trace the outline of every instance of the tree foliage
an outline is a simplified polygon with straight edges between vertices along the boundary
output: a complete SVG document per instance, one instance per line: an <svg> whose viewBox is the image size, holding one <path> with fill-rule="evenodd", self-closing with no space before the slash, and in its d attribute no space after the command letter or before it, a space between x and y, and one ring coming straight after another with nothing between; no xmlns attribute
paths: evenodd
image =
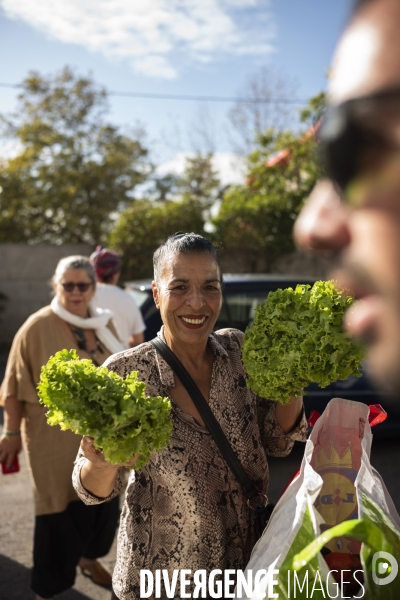
<svg viewBox="0 0 400 600"><path fill-rule="evenodd" d="M161 194L144 199L134 201L129 208L122 212L109 237L109 245L123 256L123 263L122 274L123 279L136 279L151 277L153 273L152 256L157 247L171 235L179 231L204 234L204 227L211 206L222 194L221 184L212 164L212 156L199 154L187 158L183 174L169 179L163 177L162 182L164 186ZM159 181L156 178L157 188L160 193Z"/></svg>
<svg viewBox="0 0 400 600"><path fill-rule="evenodd" d="M3 135L13 139L18 149L14 157L0 159L0 242L96 243L105 239L110 227L114 213L131 203L134 187L145 179L149 169L146 159L147 152L137 137L121 133L118 128L105 122L106 92L96 86L90 77L78 77L67 67L54 77L44 77L34 71L23 82L16 113L7 119L2 117Z"/></svg>
<svg viewBox="0 0 400 600"><path fill-rule="evenodd" d="M221 194L221 187L219 177L212 164L212 154L203 155L197 154L192 157L187 157L184 173L177 180L177 187L178 195L182 198L195 200L202 204L205 209L209 208Z"/></svg>
<svg viewBox="0 0 400 600"><path fill-rule="evenodd" d="M124 280L152 277L153 271L152 256L157 247L171 235L179 231L187 232L204 233L203 207L199 201L195 199L187 198L180 201L172 201L156 202L148 200L137 200L121 214L117 223L110 235L109 245L123 256L122 276Z"/></svg>
<svg viewBox="0 0 400 600"><path fill-rule="evenodd" d="M327 104L326 94L324 92L320 92L320 93L310 99L308 106L300 111L300 119L302 123L306 123L311 127L316 126L319 121L323 118L326 108Z"/></svg>
<svg viewBox="0 0 400 600"><path fill-rule="evenodd" d="M286 89L280 80L273 85L266 77L249 89L249 103L236 108L236 129L248 140L249 131L273 120L276 127L258 132L255 147L248 157L248 176L245 184L224 191L213 166L213 154L198 154L187 158L185 170L181 176L170 174L158 175L150 165L139 133L127 133L106 122L107 101L106 92L97 86L90 77L78 77L68 67L52 78L32 72L23 83L16 113L9 118L0 117L3 136L11 137L17 149L13 156L0 158L0 242L57 243L96 243L106 241L123 255L123 277L133 279L152 276L152 255L156 247L177 230L202 233L217 200L222 200L219 214L211 220L214 230L212 236L237 268L256 272L269 270L277 258L293 249L292 228L294 220L319 175L314 130L325 108L325 96L321 94L312 99L299 117L309 129L299 133L281 131L279 124L280 111L274 113L271 106L252 102L260 96L267 98L272 89ZM136 187L144 182L140 192L147 197L137 201Z"/></svg>
<svg viewBox="0 0 400 600"><path fill-rule="evenodd" d="M222 189L218 174L213 165L213 155L209 153L205 154L197 153L193 156L186 156L184 170L181 175L174 173L164 173L161 175L155 171L152 175L150 181L151 187L148 194L149 199L158 201L169 200L180 200L184 198L198 200L206 209L218 199L222 196Z"/></svg>
<svg viewBox="0 0 400 600"><path fill-rule="evenodd" d="M317 144L315 136L315 127L297 134L290 132L277 133L271 129L257 136L257 147L248 157L248 173L246 183L240 186L231 187L225 195L218 215L214 218L215 236L221 243L224 255L237 260L246 265L248 270L252 272L269 271L277 258L293 250L292 231L294 221L303 204L321 173L317 153ZM315 121L315 106L311 103L309 109L302 118L309 123Z"/></svg>

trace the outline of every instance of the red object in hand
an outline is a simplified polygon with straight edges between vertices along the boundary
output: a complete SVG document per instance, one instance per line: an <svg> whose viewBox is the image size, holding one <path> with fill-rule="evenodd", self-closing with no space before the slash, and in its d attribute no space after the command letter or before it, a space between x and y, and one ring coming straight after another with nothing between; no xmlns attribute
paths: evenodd
<svg viewBox="0 0 400 600"><path fill-rule="evenodd" d="M7 474L18 472L20 469L19 465L18 454L15 454L14 459L10 468L6 468L6 461L1 462L2 469L2 473L6 475Z"/></svg>

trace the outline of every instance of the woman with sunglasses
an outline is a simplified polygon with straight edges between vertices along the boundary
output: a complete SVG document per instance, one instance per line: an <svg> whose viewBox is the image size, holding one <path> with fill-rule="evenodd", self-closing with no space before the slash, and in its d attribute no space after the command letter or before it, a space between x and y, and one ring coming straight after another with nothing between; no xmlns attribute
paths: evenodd
<svg viewBox="0 0 400 600"><path fill-rule="evenodd" d="M74 585L77 566L97 584L111 585L111 576L96 559L107 554L113 541L119 516L118 498L99 506L86 506L79 500L71 485L71 474L81 438L71 432L47 425L44 406L39 403L36 388L39 381L41 367L59 350L74 348L81 358L91 359L98 366L111 355L124 348L116 336L110 311L97 309L95 314L90 313L89 304L95 292L95 273L88 258L80 256L61 258L51 282L55 293L51 304L31 315L16 334L9 357L1 390L1 400L4 405L4 430L0 443L0 461L10 466L21 447L21 435L23 439L33 485L36 514L31 585L37 600L49 599Z"/></svg>

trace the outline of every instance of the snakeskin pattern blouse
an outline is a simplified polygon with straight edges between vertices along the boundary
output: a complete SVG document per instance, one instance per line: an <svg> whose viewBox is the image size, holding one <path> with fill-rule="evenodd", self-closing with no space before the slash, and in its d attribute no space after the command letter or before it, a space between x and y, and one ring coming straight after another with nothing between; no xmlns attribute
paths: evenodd
<svg viewBox="0 0 400 600"><path fill-rule="evenodd" d="M174 569L206 570L221 569L244 569L249 559L255 540L252 513L238 483L229 469L208 430L190 415L182 411L170 397L172 406L170 417L173 423L173 432L169 445L159 453L154 452L149 463L140 470L131 472L121 516L116 564L113 576L113 587L119 600L135 600L140 598L140 570L168 569L170 581ZM266 493L269 479L267 455L283 457L290 453L295 440L306 441L307 425L304 414L299 425L288 434L284 434L275 417L275 403L259 398L247 388L240 350L242 332L232 329L225 329L210 335L209 341L214 357L209 404L248 476ZM148 342L109 358L104 365L123 377L137 369L139 378L146 383L148 395L168 396L174 385L173 371ZM74 487L80 498L87 504L96 504L113 497L121 491L122 483L119 475L114 489L108 498L100 499L89 493L81 484L80 471L86 459L78 453L73 476ZM161 585L161 597L166 598L164 589Z"/></svg>

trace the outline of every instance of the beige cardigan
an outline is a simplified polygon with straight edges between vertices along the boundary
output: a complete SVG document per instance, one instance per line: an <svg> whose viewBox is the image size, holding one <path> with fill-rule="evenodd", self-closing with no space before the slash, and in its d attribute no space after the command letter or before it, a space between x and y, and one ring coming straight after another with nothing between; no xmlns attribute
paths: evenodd
<svg viewBox="0 0 400 600"><path fill-rule="evenodd" d="M69 431L63 431L57 426L52 427L48 425L45 416L46 408L39 404L36 388L39 381L41 368L58 350L75 348L80 358L91 358L89 354L77 348L76 341L70 329L64 321L52 312L48 305L29 317L16 334L8 359L4 380L0 389L0 402L3 403L8 396L14 396L23 403L22 436L34 492L36 514L41 515L55 513L64 511L70 502L78 499L71 482L73 466L79 447L81 437ZM104 348L104 353L99 356L101 363L110 356L110 352ZM113 326L109 324L111 330L116 335Z"/></svg>

